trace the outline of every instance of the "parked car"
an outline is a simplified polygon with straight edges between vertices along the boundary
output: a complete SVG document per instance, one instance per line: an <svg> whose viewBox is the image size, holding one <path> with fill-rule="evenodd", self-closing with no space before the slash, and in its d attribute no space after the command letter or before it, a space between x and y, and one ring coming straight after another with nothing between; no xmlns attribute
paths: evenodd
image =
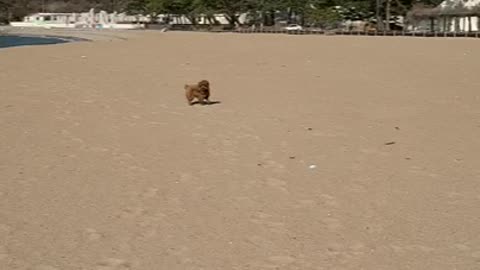
<svg viewBox="0 0 480 270"><path fill-rule="evenodd" d="M303 30L303 27L299 25L295 24L291 24L287 26L284 29L288 31L299 31Z"/></svg>

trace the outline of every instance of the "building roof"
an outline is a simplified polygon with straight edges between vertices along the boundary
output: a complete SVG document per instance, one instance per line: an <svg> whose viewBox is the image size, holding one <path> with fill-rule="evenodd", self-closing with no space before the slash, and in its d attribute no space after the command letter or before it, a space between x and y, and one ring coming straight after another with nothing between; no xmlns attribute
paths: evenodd
<svg viewBox="0 0 480 270"><path fill-rule="evenodd" d="M468 9L472 9L480 6L480 0L444 0L438 7L441 9L445 9L458 7L462 7Z"/></svg>
<svg viewBox="0 0 480 270"><path fill-rule="evenodd" d="M480 0L446 0L436 7L432 8L422 7L418 7L411 10L408 15L411 18L419 18L417 19L425 18L448 17L457 17L480 16Z"/></svg>

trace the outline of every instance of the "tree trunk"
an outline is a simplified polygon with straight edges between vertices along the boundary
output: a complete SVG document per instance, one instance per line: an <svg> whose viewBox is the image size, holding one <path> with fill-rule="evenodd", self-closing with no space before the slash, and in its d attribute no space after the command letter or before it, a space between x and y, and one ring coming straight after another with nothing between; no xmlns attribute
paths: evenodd
<svg viewBox="0 0 480 270"><path fill-rule="evenodd" d="M259 21L261 25L269 25L269 17L267 13L268 12L262 11L261 13L261 17Z"/></svg>
<svg viewBox="0 0 480 270"><path fill-rule="evenodd" d="M287 23L290 24L292 23L292 20L293 12L291 8L289 8L288 12L288 16Z"/></svg>
<svg viewBox="0 0 480 270"><path fill-rule="evenodd" d="M270 14L270 24L271 22L270 26L271 26L275 25L276 21L275 20L275 10L271 10L269 16Z"/></svg>
<svg viewBox="0 0 480 270"><path fill-rule="evenodd" d="M156 21L158 14L154 13L151 13L150 16L150 23L155 24L156 22Z"/></svg>
<svg viewBox="0 0 480 270"><path fill-rule="evenodd" d="M443 29L442 30L443 32L447 32L447 17L443 17Z"/></svg>
<svg viewBox="0 0 480 270"><path fill-rule="evenodd" d="M190 21L193 26L197 25L197 17L194 15L188 15L187 17Z"/></svg>
<svg viewBox="0 0 480 270"><path fill-rule="evenodd" d="M111 0L110 7L110 12L114 12L116 9L116 1L115 0Z"/></svg>
<svg viewBox="0 0 480 270"><path fill-rule="evenodd" d="M218 20L216 19L214 15L210 14L207 15L207 21L208 19L209 23L214 25L218 25L220 24Z"/></svg>
<svg viewBox="0 0 480 270"><path fill-rule="evenodd" d="M384 29L383 24L383 19L381 15L381 10L382 0L376 0L376 17L377 23L376 21L377 26L377 30L382 31Z"/></svg>
<svg viewBox="0 0 480 270"><path fill-rule="evenodd" d="M237 15L233 14L228 15L227 13L226 17L228 21L230 26L233 28L235 27L236 23L238 23L238 20Z"/></svg>
<svg viewBox="0 0 480 270"><path fill-rule="evenodd" d="M391 13L391 0L386 0L386 6L385 11L386 21L385 30L390 31L390 27Z"/></svg>
<svg viewBox="0 0 480 270"><path fill-rule="evenodd" d="M468 16L468 32L471 32L472 30L471 22L471 18L472 17Z"/></svg>

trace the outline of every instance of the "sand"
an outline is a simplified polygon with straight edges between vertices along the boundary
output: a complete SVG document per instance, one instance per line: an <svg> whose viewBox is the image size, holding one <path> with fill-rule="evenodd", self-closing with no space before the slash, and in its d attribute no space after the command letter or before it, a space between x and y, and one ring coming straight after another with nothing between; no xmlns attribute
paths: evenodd
<svg viewBox="0 0 480 270"><path fill-rule="evenodd" d="M389 38L135 32L122 39L3 49L0 55L0 269L56 270L259 269L456 269L471 270L480 268L480 112L479 41L472 39ZM209 106L187 106L182 86L205 78L212 82L212 99L221 103Z"/></svg>

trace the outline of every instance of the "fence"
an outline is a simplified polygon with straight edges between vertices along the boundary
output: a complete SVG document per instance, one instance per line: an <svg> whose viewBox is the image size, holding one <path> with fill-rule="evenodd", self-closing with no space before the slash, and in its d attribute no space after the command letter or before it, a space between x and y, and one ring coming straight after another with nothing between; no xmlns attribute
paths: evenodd
<svg viewBox="0 0 480 270"><path fill-rule="evenodd" d="M298 30L290 31L292 30L262 29L237 29L232 32L241 33L271 33L278 34L301 35L331 35L354 36L398 36L421 37L459 37L480 38L480 32L438 32L424 31L420 32L402 31L344 31L340 30L334 31L308 30Z"/></svg>
<svg viewBox="0 0 480 270"><path fill-rule="evenodd" d="M445 37L480 38L480 32L443 32L421 31L351 31L337 30L333 31L311 30L308 29L304 30L296 30L272 29L259 29L243 28L232 30L229 29L215 28L208 29L208 28L195 29L191 27L170 27L169 31L195 31L206 32L225 33L229 32L250 34L254 33L263 34L277 34L300 35L329 35L352 36L395 36L418 37Z"/></svg>
<svg viewBox="0 0 480 270"><path fill-rule="evenodd" d="M276 34L299 35L314 35L337 36L389 36L393 37L397 36L404 37L451 37L474 38L480 38L480 32L446 32L424 31L400 31L396 30L388 31L377 31L373 30L367 31L356 31L336 30L328 31L308 29L300 30L288 30L270 27L261 29L244 28L230 29L230 27L223 25L198 25L194 26L190 25L172 25L167 27L164 25L149 25L147 28L154 30L167 29L170 31L190 31L203 32L224 33L228 33L259 34Z"/></svg>

